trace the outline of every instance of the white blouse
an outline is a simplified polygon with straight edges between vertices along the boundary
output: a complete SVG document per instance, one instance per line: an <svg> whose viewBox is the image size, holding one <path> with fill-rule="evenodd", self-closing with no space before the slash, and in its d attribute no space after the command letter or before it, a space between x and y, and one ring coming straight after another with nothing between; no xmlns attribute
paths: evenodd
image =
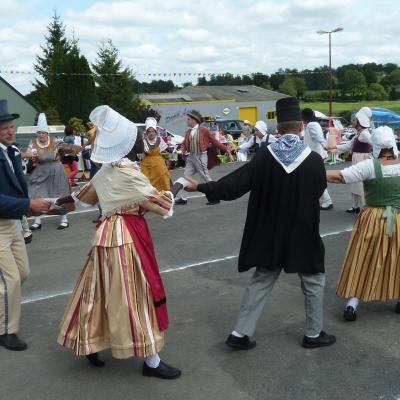
<svg viewBox="0 0 400 400"><path fill-rule="evenodd" d="M376 178L374 168L373 159L367 159L342 170L341 173L346 183L346 184L360 182ZM400 163L396 164L388 165L381 165L383 177L387 177L400 176Z"/></svg>

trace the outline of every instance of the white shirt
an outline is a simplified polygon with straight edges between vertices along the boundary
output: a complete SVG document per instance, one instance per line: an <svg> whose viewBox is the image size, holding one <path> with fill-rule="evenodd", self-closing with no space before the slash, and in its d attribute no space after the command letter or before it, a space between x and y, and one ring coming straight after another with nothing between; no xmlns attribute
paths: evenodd
<svg viewBox="0 0 400 400"><path fill-rule="evenodd" d="M9 165L13 172L15 172L14 169L12 162L8 155L7 150L7 146L3 145L5 144L0 143L0 147L3 152L4 155ZM17 149L14 145L13 147L16 149ZM19 150L18 151L19 153Z"/></svg>
<svg viewBox="0 0 400 400"><path fill-rule="evenodd" d="M275 142L277 140L274 135L270 134L271 135L264 135L261 139L257 136L255 136L256 140L255 141L256 144L260 145L268 140L268 144L271 143ZM239 150L245 152L249 150L254 144L254 136L252 136L246 141L240 145L238 147Z"/></svg>
<svg viewBox="0 0 400 400"><path fill-rule="evenodd" d="M346 183L352 183L361 182L372 179L376 178L375 173L373 159L367 159L342 170L341 173ZM394 164L392 165L381 165L382 173L383 177L389 177L400 176L400 164Z"/></svg>
<svg viewBox="0 0 400 400"><path fill-rule="evenodd" d="M353 150L352 149L353 145L355 139L358 138L359 141L365 143L372 144L371 139L371 134L369 130L365 129L360 132L360 134L352 138L353 139L337 146L338 153L342 153Z"/></svg>
<svg viewBox="0 0 400 400"><path fill-rule="evenodd" d="M198 123L197 125L196 125L192 128L191 129L191 137L193 137L197 131L199 127Z"/></svg>
<svg viewBox="0 0 400 400"><path fill-rule="evenodd" d="M313 151L319 154L323 159L327 158L328 154L324 148L327 144L327 141L324 136L322 128L318 122L309 122L306 127L304 133L304 143Z"/></svg>

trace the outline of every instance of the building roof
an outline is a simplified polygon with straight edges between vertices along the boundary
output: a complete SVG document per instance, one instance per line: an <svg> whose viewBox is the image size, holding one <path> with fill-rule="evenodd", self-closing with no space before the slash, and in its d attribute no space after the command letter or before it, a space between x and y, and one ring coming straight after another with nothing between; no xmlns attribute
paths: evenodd
<svg viewBox="0 0 400 400"><path fill-rule="evenodd" d="M253 85L245 85L241 86L188 86L173 92L162 94L154 93L142 94L142 97L149 102L154 104L159 103L189 102L210 101L221 101L225 100L234 101L252 101L257 100L261 101L270 100L276 100L286 96L284 94L269 90Z"/></svg>
<svg viewBox="0 0 400 400"><path fill-rule="evenodd" d="M38 111L35 105L33 104L22 94L14 87L8 82L3 78L0 75L0 83L4 83L7 86L13 91L35 110Z"/></svg>

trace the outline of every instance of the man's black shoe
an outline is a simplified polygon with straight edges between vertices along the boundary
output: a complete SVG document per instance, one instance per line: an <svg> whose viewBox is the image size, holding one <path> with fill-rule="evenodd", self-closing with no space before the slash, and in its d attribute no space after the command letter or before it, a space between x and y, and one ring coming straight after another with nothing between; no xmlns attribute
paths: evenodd
<svg viewBox="0 0 400 400"><path fill-rule="evenodd" d="M103 367L105 366L105 362L99 358L98 353L91 353L93 354L86 355L86 357L90 364L91 364L96 367Z"/></svg>
<svg viewBox="0 0 400 400"><path fill-rule="evenodd" d="M357 317L356 310L351 306L347 306L344 311L344 312L343 316L346 321L355 321Z"/></svg>
<svg viewBox="0 0 400 400"><path fill-rule="evenodd" d="M25 244L28 244L32 242L33 235L32 234L28 235L30 236L24 237L24 240Z"/></svg>
<svg viewBox="0 0 400 400"><path fill-rule="evenodd" d="M395 312L399 314L400 314L400 301L398 301L395 308Z"/></svg>
<svg viewBox="0 0 400 400"><path fill-rule="evenodd" d="M346 210L347 213L358 213L356 214L360 213L360 208L358 207L353 207L351 208Z"/></svg>
<svg viewBox="0 0 400 400"><path fill-rule="evenodd" d="M160 378L161 379L176 379L180 377L182 372L178 369L171 366L167 364L162 361L160 361L160 365L156 368L152 368L148 366L145 361L143 364L142 372L143 376Z"/></svg>
<svg viewBox="0 0 400 400"><path fill-rule="evenodd" d="M2 334L4 335L0 335L0 345L5 347L6 349L14 351L22 351L27 349L27 345L25 342L18 338L19 337L15 334Z"/></svg>
<svg viewBox="0 0 400 400"><path fill-rule="evenodd" d="M218 201L208 202L207 201L206 205L216 205L220 203L219 199Z"/></svg>
<svg viewBox="0 0 400 400"><path fill-rule="evenodd" d="M327 334L323 331L322 330L319 336L315 338L311 338L306 336L304 336L302 346L306 348L313 348L330 346L336 342L336 339L334 335L331 335Z"/></svg>
<svg viewBox="0 0 400 400"><path fill-rule="evenodd" d="M174 204L177 205L185 205L187 204L187 200L185 200L181 198L180 198L176 200L175 200Z"/></svg>
<svg viewBox="0 0 400 400"><path fill-rule="evenodd" d="M256 341L252 341L246 334L244 337L240 338L231 334L230 334L227 339L225 343L229 346L235 349L244 350L248 350L252 349L257 346L256 345Z"/></svg>

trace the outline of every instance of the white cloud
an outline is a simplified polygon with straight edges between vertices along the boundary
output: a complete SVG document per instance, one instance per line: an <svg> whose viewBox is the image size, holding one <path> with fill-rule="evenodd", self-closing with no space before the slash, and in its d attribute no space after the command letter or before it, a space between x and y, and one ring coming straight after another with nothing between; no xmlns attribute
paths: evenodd
<svg viewBox="0 0 400 400"><path fill-rule="evenodd" d="M333 66L368 61L400 63L400 45L397 39L400 34L400 11L397 0L380 0L379 9L371 0L338 0L332 1L308 0L188 0L184 2L180 0L133 0L93 1L86 8L81 4L78 9L65 3L62 18L66 24L69 36L73 31L78 38L81 50L92 63L102 40L110 38L119 49L124 63L139 72L150 73L193 72L216 72L249 73L257 71L271 73L280 68L313 68L328 63L328 37L315 34L318 29L330 30L342 25L345 30L332 36L333 44ZM38 0L1 0L0 5L0 14L9 18L0 18L0 69L32 68L35 56L43 43L52 12L45 16ZM3 76L23 92L29 92L32 76L23 77Z"/></svg>

